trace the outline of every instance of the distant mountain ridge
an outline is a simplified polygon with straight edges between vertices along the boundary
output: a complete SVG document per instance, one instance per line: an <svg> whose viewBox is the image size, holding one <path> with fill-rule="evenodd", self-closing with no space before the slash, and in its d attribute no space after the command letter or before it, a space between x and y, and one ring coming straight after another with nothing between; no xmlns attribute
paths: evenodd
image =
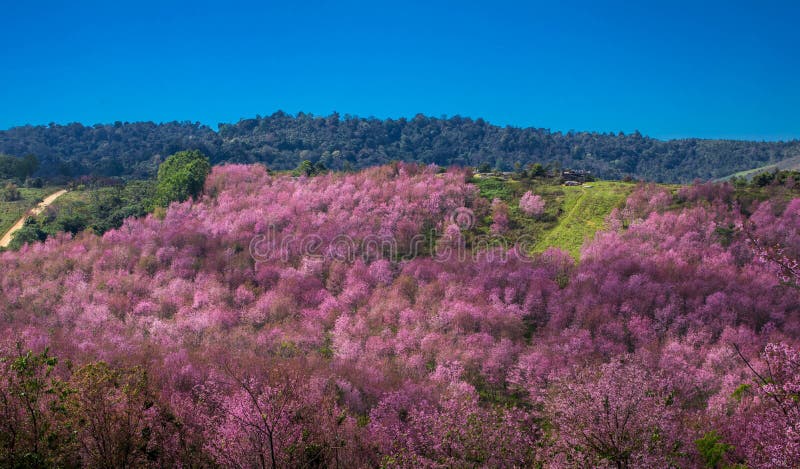
<svg viewBox="0 0 800 469"><path fill-rule="evenodd" d="M303 160L320 161L332 169L357 169L397 160L439 164L479 166L484 163L505 170L535 162L589 170L601 178L615 179L628 176L661 182L688 182L694 179L714 179L800 156L800 140L777 142L696 139L660 140L644 136L639 133L556 132L541 128L499 127L482 120L461 117L437 118L418 115L410 119L380 119L333 115L321 117L303 113L291 115L279 111L269 116L241 120L234 124L219 124L219 132L199 123L175 122L157 124L149 122L102 124L87 126L80 124L14 127L0 132L0 153L18 156L33 154L40 160L39 174L46 176L58 175L143 176L152 175L160 162L170 154L183 149L200 149L216 164L226 162L261 162L274 169L291 169Z"/></svg>

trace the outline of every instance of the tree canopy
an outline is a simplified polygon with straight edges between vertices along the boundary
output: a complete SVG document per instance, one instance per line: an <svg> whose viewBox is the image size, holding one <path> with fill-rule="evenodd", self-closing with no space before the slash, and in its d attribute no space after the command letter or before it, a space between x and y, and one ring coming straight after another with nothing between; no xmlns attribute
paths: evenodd
<svg viewBox="0 0 800 469"><path fill-rule="evenodd" d="M38 169L39 165L37 158L33 155L27 155L21 158L0 154L0 179L10 179L14 178L19 179L23 179L33 174Z"/></svg>
<svg viewBox="0 0 800 469"><path fill-rule="evenodd" d="M122 123L88 126L79 124L17 127L0 132L0 152L15 155L35 154L41 163L37 174L41 176L124 176L137 178L153 176L166 156L182 150L196 149L209 156L211 162L262 163L275 170L292 170L305 160L333 170L356 169L399 161L493 168L507 171L533 163L588 170L600 178L617 179L627 176L662 182L689 182L697 178L706 179L725 177L737 172L771 164L800 154L800 141L774 142L693 139L659 140L638 133L563 132L542 128L499 127L483 120L460 117L438 118L419 115L412 118L388 119L364 118L344 115L318 116L302 113L293 116L279 111L269 116L220 125L219 132L199 123L175 122L158 124L151 122Z"/></svg>
<svg viewBox="0 0 800 469"><path fill-rule="evenodd" d="M196 197L201 193L206 178L212 169L209 159L198 150L178 152L170 156L159 166L155 199L155 205L165 207L174 201L181 202Z"/></svg>

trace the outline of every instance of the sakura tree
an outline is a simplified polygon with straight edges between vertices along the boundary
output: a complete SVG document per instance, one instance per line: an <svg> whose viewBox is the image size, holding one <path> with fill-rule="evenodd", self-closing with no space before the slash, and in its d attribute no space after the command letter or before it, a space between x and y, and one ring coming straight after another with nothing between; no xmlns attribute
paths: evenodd
<svg viewBox="0 0 800 469"><path fill-rule="evenodd" d="M552 397L546 404L547 411L556 430L552 459L557 464L598 467L669 467L681 462L680 448L685 437L681 433L680 418L680 404L676 399L668 380L652 374L630 357L623 357L594 369L579 369L567 377L561 378L554 383Z"/></svg>
<svg viewBox="0 0 800 469"><path fill-rule="evenodd" d="M540 216L544 213L545 207L545 201L541 196L533 194L531 191L527 191L521 198L519 202L519 209L526 215L536 217Z"/></svg>

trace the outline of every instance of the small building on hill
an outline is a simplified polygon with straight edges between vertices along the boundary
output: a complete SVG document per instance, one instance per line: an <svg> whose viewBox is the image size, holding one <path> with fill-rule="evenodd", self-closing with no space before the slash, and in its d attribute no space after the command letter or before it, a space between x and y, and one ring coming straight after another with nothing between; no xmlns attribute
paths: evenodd
<svg viewBox="0 0 800 469"><path fill-rule="evenodd" d="M591 171L585 170L576 170L568 169L561 172L563 173L561 175L563 181L574 181L582 183L593 181L594 177L592 176Z"/></svg>

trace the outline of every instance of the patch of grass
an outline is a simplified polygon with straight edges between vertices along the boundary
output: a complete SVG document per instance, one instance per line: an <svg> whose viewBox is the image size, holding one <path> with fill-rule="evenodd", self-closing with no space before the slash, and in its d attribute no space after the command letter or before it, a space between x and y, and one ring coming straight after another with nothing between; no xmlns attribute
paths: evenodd
<svg viewBox="0 0 800 469"><path fill-rule="evenodd" d="M563 187L565 195L563 206L563 213L555 227L540 238L535 247L535 251L540 252L551 246L558 247L567 251L575 258L579 259L580 249L586 240L592 238L597 231L603 229L605 218L614 208L622 206L636 185L630 183L606 181L597 181L587 184L592 187Z"/></svg>
<svg viewBox="0 0 800 469"><path fill-rule="evenodd" d="M478 187L480 196L486 199L490 203L495 197L502 200L509 206L509 231L502 236L507 246L511 246L523 236L536 239L556 225L564 197L564 193L557 181L549 179L520 180L508 179L491 176L486 176L469 181ZM522 213L519 209L519 200L522 196L528 190L543 197L546 202L545 213L539 217L530 217ZM477 225L468 236L468 242L475 237L492 238L490 228L492 221L490 214L478 218ZM500 244L500 240L493 244Z"/></svg>
<svg viewBox="0 0 800 469"><path fill-rule="evenodd" d="M542 252L549 247L557 247L568 251L574 258L578 259L581 247L585 240L594 236L595 232L604 228L605 217L615 208L623 206L626 199L635 187L635 184L615 181L598 181L587 183L585 187L579 186L575 187L563 186L558 179L541 178L517 180L491 176L485 176L469 181L478 187L480 196L490 201L497 197L509 205L509 230L504 236L507 245L512 246L522 235L535 240L534 252ZM525 216L519 209L519 200L527 190L541 196L546 202L545 213L538 217ZM467 237L490 236L491 216L487 216L478 220L478 224Z"/></svg>
<svg viewBox="0 0 800 469"><path fill-rule="evenodd" d="M481 196L491 201L496 198L509 202L513 199L515 186L519 186L521 184L517 181L511 180L503 180L502 178L494 177L481 177L479 178L474 178L471 182L477 186Z"/></svg>

